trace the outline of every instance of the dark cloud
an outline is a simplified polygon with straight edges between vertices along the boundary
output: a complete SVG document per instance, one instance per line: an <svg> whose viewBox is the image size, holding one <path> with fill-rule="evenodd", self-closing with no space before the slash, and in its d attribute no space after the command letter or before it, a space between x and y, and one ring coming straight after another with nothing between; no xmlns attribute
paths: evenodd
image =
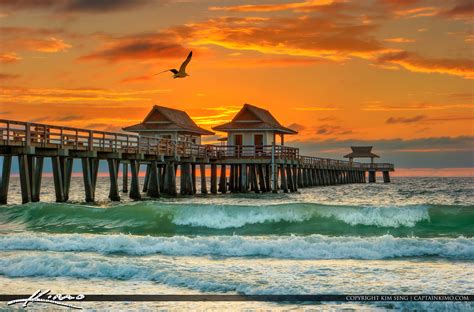
<svg viewBox="0 0 474 312"><path fill-rule="evenodd" d="M57 117L57 121L67 121L80 120L84 117L80 115L64 115L66 116L62 116L58 118Z"/></svg>
<svg viewBox="0 0 474 312"><path fill-rule="evenodd" d="M137 34L130 36L111 38L106 39L103 47L96 51L80 57L80 60L104 60L112 62L120 61L130 59L149 59L172 58L176 58L185 57L190 51L176 41L176 39L173 35L156 33L158 34Z"/></svg>
<svg viewBox="0 0 474 312"><path fill-rule="evenodd" d="M307 128L303 125L297 123L293 123L287 126L287 127L293 130L298 131L298 132L306 129Z"/></svg>
<svg viewBox="0 0 474 312"><path fill-rule="evenodd" d="M345 129L337 125L324 124L326 125L324 125L319 126L316 130L316 134L319 135L345 135L350 134L353 132L351 130Z"/></svg>
<svg viewBox="0 0 474 312"><path fill-rule="evenodd" d="M0 81L11 80L16 79L20 77L20 75L14 74L0 73Z"/></svg>
<svg viewBox="0 0 474 312"><path fill-rule="evenodd" d="M29 9L51 9L55 11L72 13L76 12L81 13L81 12L98 13L125 10L137 8L152 2L162 2L164 1L141 0L0 0L0 7L2 7L16 10Z"/></svg>
<svg viewBox="0 0 474 312"><path fill-rule="evenodd" d="M409 117L391 117L386 120L386 123L389 124L404 123L406 124L411 123L415 123L426 119L426 116L422 115L417 115L419 116Z"/></svg>
<svg viewBox="0 0 474 312"><path fill-rule="evenodd" d="M474 1L470 0L458 0L453 8L452 8L448 10L442 11L441 15L452 18L467 19L472 20L474 13Z"/></svg>

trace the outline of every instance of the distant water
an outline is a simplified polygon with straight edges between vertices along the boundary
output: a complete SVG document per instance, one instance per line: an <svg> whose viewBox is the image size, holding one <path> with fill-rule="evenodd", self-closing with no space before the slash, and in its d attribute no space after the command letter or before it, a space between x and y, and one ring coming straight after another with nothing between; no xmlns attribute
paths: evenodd
<svg viewBox="0 0 474 312"><path fill-rule="evenodd" d="M98 204L93 205L83 204L83 186L80 178L73 178L70 204L54 203L54 189L51 178L44 178L41 203L21 205L18 179L12 179L9 205L0 208L0 288L3 293L30 293L41 287L64 293L87 293L188 294L192 293L299 294L474 294L474 178L393 178L392 184L360 184L310 188L291 194L235 194L169 198L132 202L125 193L120 204L107 201L108 179L99 177L97 193ZM474 310L473 303L331 303L323 308L386 310ZM119 303L80 303L85 308L138 309L142 308L211 309L221 310L229 307L229 303L156 303L123 305ZM240 309L276 309L321 308L321 306L247 302L233 305Z"/></svg>

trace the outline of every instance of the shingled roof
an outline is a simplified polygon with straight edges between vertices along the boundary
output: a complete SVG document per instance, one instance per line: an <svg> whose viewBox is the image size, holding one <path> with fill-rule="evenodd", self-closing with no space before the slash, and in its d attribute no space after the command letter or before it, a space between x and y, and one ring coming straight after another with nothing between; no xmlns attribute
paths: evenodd
<svg viewBox="0 0 474 312"><path fill-rule="evenodd" d="M160 131L174 131L183 132L201 135L213 135L214 133L198 126L189 116L186 112L166 107L155 105L149 113L141 123L123 128L124 131L137 132Z"/></svg>
<svg viewBox="0 0 474 312"><path fill-rule="evenodd" d="M352 146L351 145L352 153L345 155L344 158L379 158L381 157L373 153L372 152L372 146Z"/></svg>
<svg viewBox="0 0 474 312"><path fill-rule="evenodd" d="M216 126L211 129L215 130L225 132L236 130L246 131L253 130L271 130L282 133L289 134L297 134L298 132L289 128L282 126L274 117L269 111L249 104L245 104L242 108L232 120L233 121L220 125Z"/></svg>

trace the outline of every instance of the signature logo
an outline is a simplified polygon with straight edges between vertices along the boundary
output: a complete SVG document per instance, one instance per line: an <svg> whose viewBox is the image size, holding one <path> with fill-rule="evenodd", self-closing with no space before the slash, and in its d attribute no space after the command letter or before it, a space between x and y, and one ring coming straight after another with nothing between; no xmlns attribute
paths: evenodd
<svg viewBox="0 0 474 312"><path fill-rule="evenodd" d="M54 294L50 294L50 290L38 290L32 294L29 298L12 300L7 303L7 305L20 304L22 303L22 307L26 308L30 303L43 303L50 304L76 309L81 309L83 308L64 302L65 301L79 301L84 299L85 295L81 294L74 296L70 295Z"/></svg>

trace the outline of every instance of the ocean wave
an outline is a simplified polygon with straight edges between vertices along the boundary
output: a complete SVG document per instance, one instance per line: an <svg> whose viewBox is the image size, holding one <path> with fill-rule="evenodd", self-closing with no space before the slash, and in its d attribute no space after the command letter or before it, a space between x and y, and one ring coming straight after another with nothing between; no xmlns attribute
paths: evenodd
<svg viewBox="0 0 474 312"><path fill-rule="evenodd" d="M128 235L96 235L72 234L50 235L9 234L0 237L0 251L23 250L66 252L93 252L103 254L125 254L135 256L141 256L157 254L176 256L207 256L230 257L266 257L288 259L384 259L407 257L419 257L428 256L433 257L474 260L474 239L462 237L454 238L398 238L387 234L380 237L330 237L321 235L299 236L207 236L189 237L185 236L165 237L138 236Z"/></svg>
<svg viewBox="0 0 474 312"><path fill-rule="evenodd" d="M21 229L42 232L65 233L127 233L139 235L153 235L157 236L180 235L254 235L319 234L339 236L345 235L379 236L387 233L400 237L412 235L422 237L430 237L445 236L456 237L461 235L469 237L474 236L474 208L470 206L451 206L417 205L383 207L361 206L335 206L307 203L287 203L275 205L252 206L238 205L214 205L174 203L155 201L121 204L109 208L72 204L54 204L40 203L0 208L0 224L11 229L16 225Z"/></svg>

